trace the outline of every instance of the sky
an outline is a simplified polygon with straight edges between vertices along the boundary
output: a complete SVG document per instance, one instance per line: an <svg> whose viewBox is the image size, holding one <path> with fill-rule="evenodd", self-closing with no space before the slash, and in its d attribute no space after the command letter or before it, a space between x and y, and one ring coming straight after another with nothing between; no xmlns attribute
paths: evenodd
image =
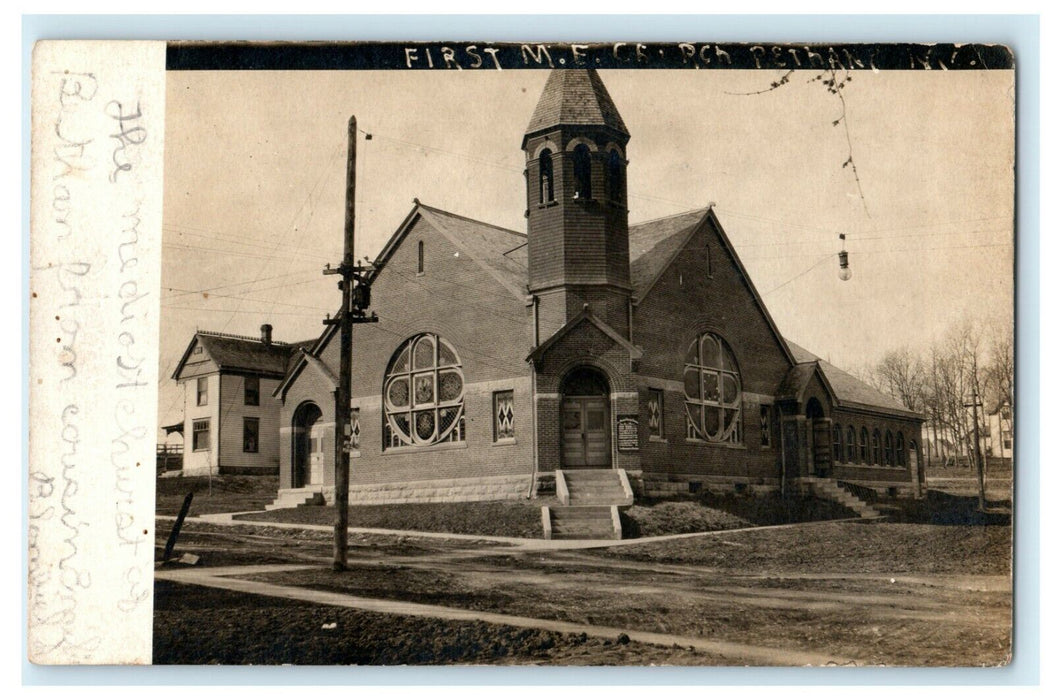
<svg viewBox="0 0 1054 700"><path fill-rule="evenodd" d="M991 326L1013 317L1014 80L1013 71L852 71L839 96L828 92L813 71L796 71L778 89L769 89L785 72L753 70L618 70L599 72L629 130L627 185L631 224L714 204L717 215L783 336L847 369L865 367L895 348L922 351L960 320ZM413 200L501 226L525 232L522 136L548 74L539 70L482 71L171 72L167 73L159 408L160 425L182 421L182 393L170 377L196 329L258 336L261 323L272 323L276 340L303 340L322 333L321 319L340 305L334 277L320 274L325 264L342 258L347 118L355 114L359 123L356 255L374 257L413 207ZM845 233L852 279L838 278L839 233Z"/></svg>

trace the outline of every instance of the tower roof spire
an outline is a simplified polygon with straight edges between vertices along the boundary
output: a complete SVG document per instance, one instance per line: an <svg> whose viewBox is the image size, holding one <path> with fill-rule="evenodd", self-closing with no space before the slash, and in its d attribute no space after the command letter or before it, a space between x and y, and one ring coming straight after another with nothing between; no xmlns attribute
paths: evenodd
<svg viewBox="0 0 1054 700"><path fill-rule="evenodd" d="M551 72L529 123L525 136L557 126L605 126L629 137L628 130L597 72L591 69L556 69Z"/></svg>

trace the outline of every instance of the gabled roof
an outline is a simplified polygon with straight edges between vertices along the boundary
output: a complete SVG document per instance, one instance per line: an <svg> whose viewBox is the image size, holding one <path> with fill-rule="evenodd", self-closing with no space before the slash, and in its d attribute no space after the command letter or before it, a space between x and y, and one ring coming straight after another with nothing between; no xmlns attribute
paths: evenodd
<svg viewBox="0 0 1054 700"><path fill-rule="evenodd" d="M482 222L429 206L414 199L414 207L384 247L374 262L373 277L379 273L418 219L424 219L457 248L458 252L466 255L518 298L523 298L526 293L527 277L526 234Z"/></svg>
<svg viewBox="0 0 1054 700"><path fill-rule="evenodd" d="M596 71L591 69L556 69L551 72L527 128L525 137L540 131L557 126L605 126L627 136L629 133L613 101Z"/></svg>
<svg viewBox="0 0 1054 700"><path fill-rule="evenodd" d="M173 373L172 378L177 380L185 365L196 342L200 343L209 357L221 371L245 371L277 377L281 377L285 375L290 354L295 350L293 345L276 341L266 344L259 338L199 330L189 344Z"/></svg>
<svg viewBox="0 0 1054 700"><path fill-rule="evenodd" d="M701 209L652 220L631 226L629 230L629 249L631 264L631 279L637 299L643 298L668 266L690 239L709 209Z"/></svg>
<svg viewBox="0 0 1054 700"><path fill-rule="evenodd" d="M726 250L772 333L775 340L791 364L796 361L775 323L711 206L702 209L646 222L630 227L631 280L635 291L636 304L644 299L661 276L705 222L711 221L718 238Z"/></svg>
<svg viewBox="0 0 1054 700"><path fill-rule="evenodd" d="M896 400L845 371L837 367L790 341L785 341L800 364L788 373L788 379L793 373L800 372L801 367L815 366L820 369L832 392L837 403L848 408L856 408L886 411L914 418L922 418L920 414L909 410Z"/></svg>
<svg viewBox="0 0 1054 700"><path fill-rule="evenodd" d="M589 322L620 345L626 349L631 359L638 359L643 355L643 351L621 335L609 325L594 315L586 304L582 311L572 318L545 341L531 351L526 359L531 362L535 362L541 359L546 352L576 327L582 323Z"/></svg>

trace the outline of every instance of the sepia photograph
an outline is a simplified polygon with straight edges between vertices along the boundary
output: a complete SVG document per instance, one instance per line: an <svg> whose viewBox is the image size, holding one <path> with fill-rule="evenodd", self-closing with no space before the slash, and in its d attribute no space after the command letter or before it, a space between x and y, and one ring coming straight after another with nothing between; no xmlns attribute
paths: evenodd
<svg viewBox="0 0 1054 700"><path fill-rule="evenodd" d="M1012 660L1014 430L1015 74L1011 52L1000 46L454 43L346 46L359 62L323 65L318 46L170 44L164 90L164 148L157 396L153 664L1003 667Z"/></svg>

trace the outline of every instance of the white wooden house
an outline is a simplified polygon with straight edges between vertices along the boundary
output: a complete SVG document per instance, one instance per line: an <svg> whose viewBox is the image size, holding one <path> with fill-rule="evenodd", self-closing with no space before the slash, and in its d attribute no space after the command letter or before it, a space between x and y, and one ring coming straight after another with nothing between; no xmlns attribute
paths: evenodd
<svg viewBox="0 0 1054 700"><path fill-rule="evenodd" d="M184 394L183 424L168 428L178 428L184 437L183 475L232 474L277 474L279 469L279 433L280 403L272 394L285 375L290 358L300 345L272 341L272 326L264 324L259 338L204 331L195 333L173 374L173 379L182 387Z"/></svg>

